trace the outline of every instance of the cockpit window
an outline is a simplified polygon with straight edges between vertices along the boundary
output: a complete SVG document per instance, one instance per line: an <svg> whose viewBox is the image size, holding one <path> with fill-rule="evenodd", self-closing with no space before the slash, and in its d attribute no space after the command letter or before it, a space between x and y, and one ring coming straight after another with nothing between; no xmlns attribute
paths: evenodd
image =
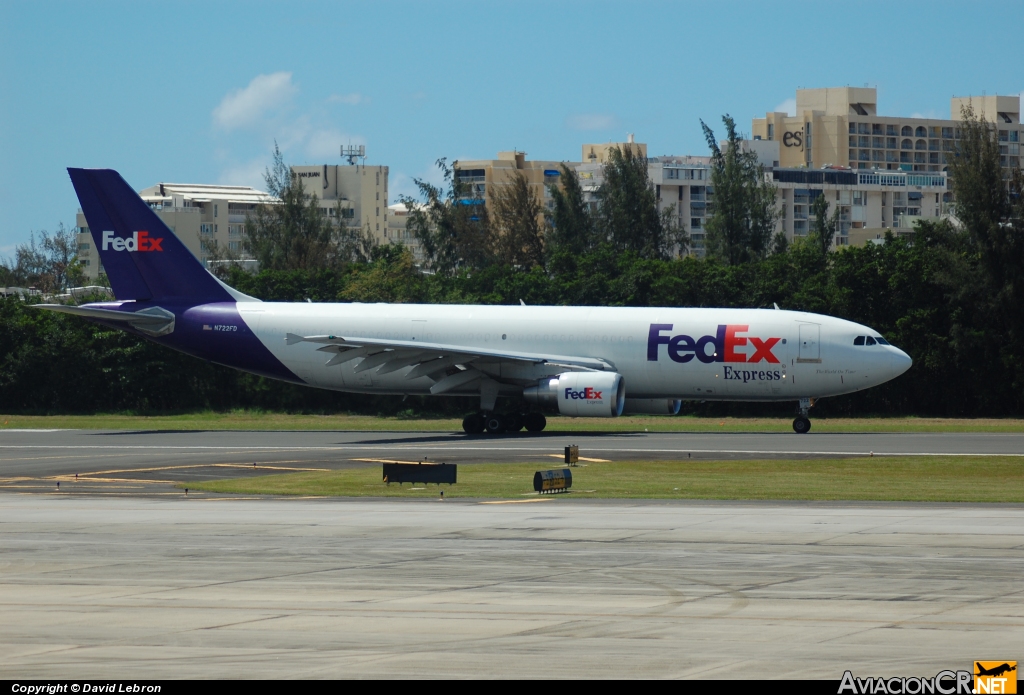
<svg viewBox="0 0 1024 695"><path fill-rule="evenodd" d="M864 345L865 343L865 336L857 336L854 340L854 345Z"/></svg>
<svg viewBox="0 0 1024 695"><path fill-rule="evenodd" d="M866 340L866 345L875 345L876 341L873 337L869 336L868 336Z"/></svg>
<svg viewBox="0 0 1024 695"><path fill-rule="evenodd" d="M875 340L876 340L878 344L885 345L889 345L889 344L884 338L880 337L876 337Z"/></svg>

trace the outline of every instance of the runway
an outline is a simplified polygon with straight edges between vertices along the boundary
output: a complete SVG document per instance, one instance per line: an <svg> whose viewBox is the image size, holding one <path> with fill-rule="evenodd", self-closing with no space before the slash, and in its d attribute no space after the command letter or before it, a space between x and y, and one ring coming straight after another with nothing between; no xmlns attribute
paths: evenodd
<svg viewBox="0 0 1024 695"><path fill-rule="evenodd" d="M378 465L365 460L442 461L449 463L552 463L551 454L562 452L566 444L578 444L583 457L610 461L672 459L783 459L843 457L872 454L881 455L1024 455L1024 434L892 434L698 433L589 433L491 436L424 432L349 432L22 430L0 430L0 491L50 491L60 482L66 492L123 495L179 495L178 483L245 476Z"/></svg>
<svg viewBox="0 0 1024 695"><path fill-rule="evenodd" d="M0 430L0 490L42 491L75 481L75 491L110 494L181 494L173 487L176 483L282 472L377 465L365 459L428 460L461 463L531 462L547 464L569 444L579 445L581 456L610 460L769 458L801 458L878 455L1024 455L1024 434L962 433L945 434L923 433L818 434L770 433L549 433L496 436L429 432L230 431Z"/></svg>
<svg viewBox="0 0 1024 695"><path fill-rule="evenodd" d="M205 500L0 494L0 678L210 678L447 677L839 678L845 668L860 676L933 675L941 669L969 668L972 659L1015 659L1024 640L1024 594L1018 581L1024 570L1024 507L991 505L595 502L557 499L517 504L354 500Z"/></svg>

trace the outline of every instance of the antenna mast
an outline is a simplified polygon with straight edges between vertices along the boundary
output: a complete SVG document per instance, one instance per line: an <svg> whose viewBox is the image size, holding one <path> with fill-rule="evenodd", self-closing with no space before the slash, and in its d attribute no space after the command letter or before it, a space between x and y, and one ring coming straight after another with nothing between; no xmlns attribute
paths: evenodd
<svg viewBox="0 0 1024 695"><path fill-rule="evenodd" d="M347 159L349 165L354 165L357 158L361 159L364 166L366 157L365 150L365 145L354 145L349 144L348 146L341 146L340 153L340 157Z"/></svg>

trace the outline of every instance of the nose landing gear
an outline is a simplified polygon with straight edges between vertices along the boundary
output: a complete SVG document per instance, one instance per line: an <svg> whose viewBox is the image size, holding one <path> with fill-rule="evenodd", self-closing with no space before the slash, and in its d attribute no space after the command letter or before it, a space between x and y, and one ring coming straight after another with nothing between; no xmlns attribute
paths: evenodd
<svg viewBox="0 0 1024 695"><path fill-rule="evenodd" d="M814 404L815 400L810 398L801 398L799 401L799 413L793 422L793 431L799 434L804 434L810 431L811 427L811 422L808 417L809 410Z"/></svg>

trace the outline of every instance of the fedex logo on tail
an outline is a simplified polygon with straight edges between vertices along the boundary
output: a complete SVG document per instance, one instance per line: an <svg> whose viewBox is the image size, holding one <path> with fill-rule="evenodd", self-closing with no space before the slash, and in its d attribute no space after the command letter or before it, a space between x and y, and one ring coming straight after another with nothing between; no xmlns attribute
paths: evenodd
<svg viewBox="0 0 1024 695"><path fill-rule="evenodd" d="M151 237L148 231L139 231L133 232L132 236L127 238L116 237L114 231L104 231L102 238L102 250L147 252L154 251L162 252L162 237Z"/></svg>
<svg viewBox="0 0 1024 695"><path fill-rule="evenodd" d="M695 339L691 336L682 334L672 336L661 334L672 331L673 324L650 324L647 351L647 361L658 361L661 345L667 346L667 354L671 360L681 363L689 362L695 357L702 363L724 362L729 363L755 363L763 361L770 363L780 363L779 359L773 354L773 348L782 339L775 337L764 339L756 337L739 335L748 331L749 325L719 325L714 336L708 335ZM749 345L754 348L752 353L737 352L737 348Z"/></svg>

